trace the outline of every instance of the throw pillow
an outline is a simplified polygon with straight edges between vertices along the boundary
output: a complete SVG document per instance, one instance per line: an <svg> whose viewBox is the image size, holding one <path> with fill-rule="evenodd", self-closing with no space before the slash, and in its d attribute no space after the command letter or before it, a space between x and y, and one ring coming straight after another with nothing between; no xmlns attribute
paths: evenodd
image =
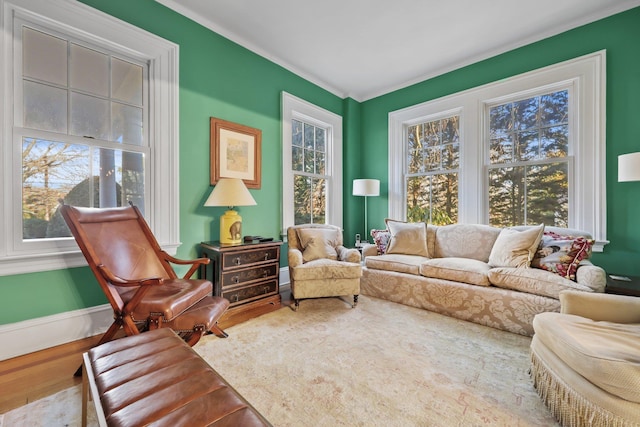
<svg viewBox="0 0 640 427"><path fill-rule="evenodd" d="M328 259L337 260L337 255L336 247L338 244L338 234L337 230L318 228L302 228L298 230L298 237L302 249L303 261L307 262L319 259Z"/></svg>
<svg viewBox="0 0 640 427"><path fill-rule="evenodd" d="M417 255L425 257L429 257L426 239L426 224L423 222L411 223L387 219L385 221L391 236L386 251L387 254L398 254Z"/></svg>
<svg viewBox="0 0 640 427"><path fill-rule="evenodd" d="M532 262L530 266L555 273L567 279L575 281L578 266L581 261L590 257L594 240L582 236L578 237L561 235L553 232L545 232Z"/></svg>
<svg viewBox="0 0 640 427"><path fill-rule="evenodd" d="M385 229L386 230L380 230L372 229L370 234L373 239L374 243L376 246L378 255L385 254L391 235L389 231Z"/></svg>
<svg viewBox="0 0 640 427"><path fill-rule="evenodd" d="M529 267L540 242L544 229L544 224L526 230L520 231L509 228L502 229L494 244L489 257L489 264L493 267Z"/></svg>

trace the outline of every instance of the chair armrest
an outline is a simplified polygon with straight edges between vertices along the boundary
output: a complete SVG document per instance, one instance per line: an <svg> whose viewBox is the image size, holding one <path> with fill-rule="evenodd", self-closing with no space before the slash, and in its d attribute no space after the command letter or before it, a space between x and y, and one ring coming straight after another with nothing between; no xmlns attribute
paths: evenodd
<svg viewBox="0 0 640 427"><path fill-rule="evenodd" d="M109 282L115 286L130 287L140 286L161 285L165 279L157 277L153 277L141 279L125 279L115 275L104 265L98 265L97 267L107 279Z"/></svg>
<svg viewBox="0 0 640 427"><path fill-rule="evenodd" d="M293 268L303 264L303 259L302 252L298 249L293 248L289 248L288 251L288 267Z"/></svg>
<svg viewBox="0 0 640 427"><path fill-rule="evenodd" d="M559 297L561 304L561 312L567 314L572 314L588 318L597 321L607 321L617 323L640 323L640 298L636 297L610 294L594 293L579 291L561 291Z"/></svg>
<svg viewBox="0 0 640 427"><path fill-rule="evenodd" d="M356 263L360 263L362 258L360 253L358 249L352 248L347 248L343 246L337 246L336 250L338 254L338 258L340 261Z"/></svg>
<svg viewBox="0 0 640 427"><path fill-rule="evenodd" d="M210 258L200 258L192 260L184 260L176 258L164 251L160 251L165 260L171 263L179 265L191 265L191 267L183 277L184 280L190 278L201 265L206 265L210 263Z"/></svg>

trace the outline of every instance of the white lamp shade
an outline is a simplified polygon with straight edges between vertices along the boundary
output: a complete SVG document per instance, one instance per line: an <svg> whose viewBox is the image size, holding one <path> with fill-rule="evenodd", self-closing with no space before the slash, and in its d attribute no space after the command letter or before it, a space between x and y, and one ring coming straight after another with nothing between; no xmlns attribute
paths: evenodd
<svg viewBox="0 0 640 427"><path fill-rule="evenodd" d="M205 202L203 206L228 206L226 207L256 205L256 202L241 179L235 178L221 178L215 186L213 190Z"/></svg>
<svg viewBox="0 0 640 427"><path fill-rule="evenodd" d="M380 192L380 181L376 179L355 179L353 182L353 195L358 196L379 196Z"/></svg>
<svg viewBox="0 0 640 427"><path fill-rule="evenodd" d="M640 152L625 154L618 156L618 182L636 181L640 181Z"/></svg>

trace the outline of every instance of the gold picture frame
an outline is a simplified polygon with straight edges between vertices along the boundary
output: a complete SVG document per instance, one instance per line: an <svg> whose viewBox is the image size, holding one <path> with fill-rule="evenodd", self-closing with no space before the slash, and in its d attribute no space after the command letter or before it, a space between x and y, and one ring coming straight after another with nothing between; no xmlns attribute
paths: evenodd
<svg viewBox="0 0 640 427"><path fill-rule="evenodd" d="M210 117L210 184L214 185L222 178L239 178L243 180L247 188L259 189L261 185L261 130L247 126L212 117Z"/></svg>

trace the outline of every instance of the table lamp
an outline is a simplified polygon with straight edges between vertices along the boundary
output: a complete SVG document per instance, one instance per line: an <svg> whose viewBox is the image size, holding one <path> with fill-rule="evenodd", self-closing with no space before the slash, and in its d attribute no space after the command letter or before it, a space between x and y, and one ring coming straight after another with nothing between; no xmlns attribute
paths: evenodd
<svg viewBox="0 0 640 427"><path fill-rule="evenodd" d="M621 182L636 181L640 181L640 152L625 154L618 156L618 181Z"/></svg>
<svg viewBox="0 0 640 427"><path fill-rule="evenodd" d="M220 243L225 244L240 244L242 240L242 217L232 208L236 206L243 206L256 205L256 202L241 179L235 178L220 178L220 179L205 202L203 206L226 206L229 208L220 218Z"/></svg>
<svg viewBox="0 0 640 427"><path fill-rule="evenodd" d="M364 218L365 230L363 242L368 242L368 231L367 208L367 198L370 196L379 196L380 181L376 179L355 179L353 182L353 189L352 194L355 196L364 196L365 198Z"/></svg>

